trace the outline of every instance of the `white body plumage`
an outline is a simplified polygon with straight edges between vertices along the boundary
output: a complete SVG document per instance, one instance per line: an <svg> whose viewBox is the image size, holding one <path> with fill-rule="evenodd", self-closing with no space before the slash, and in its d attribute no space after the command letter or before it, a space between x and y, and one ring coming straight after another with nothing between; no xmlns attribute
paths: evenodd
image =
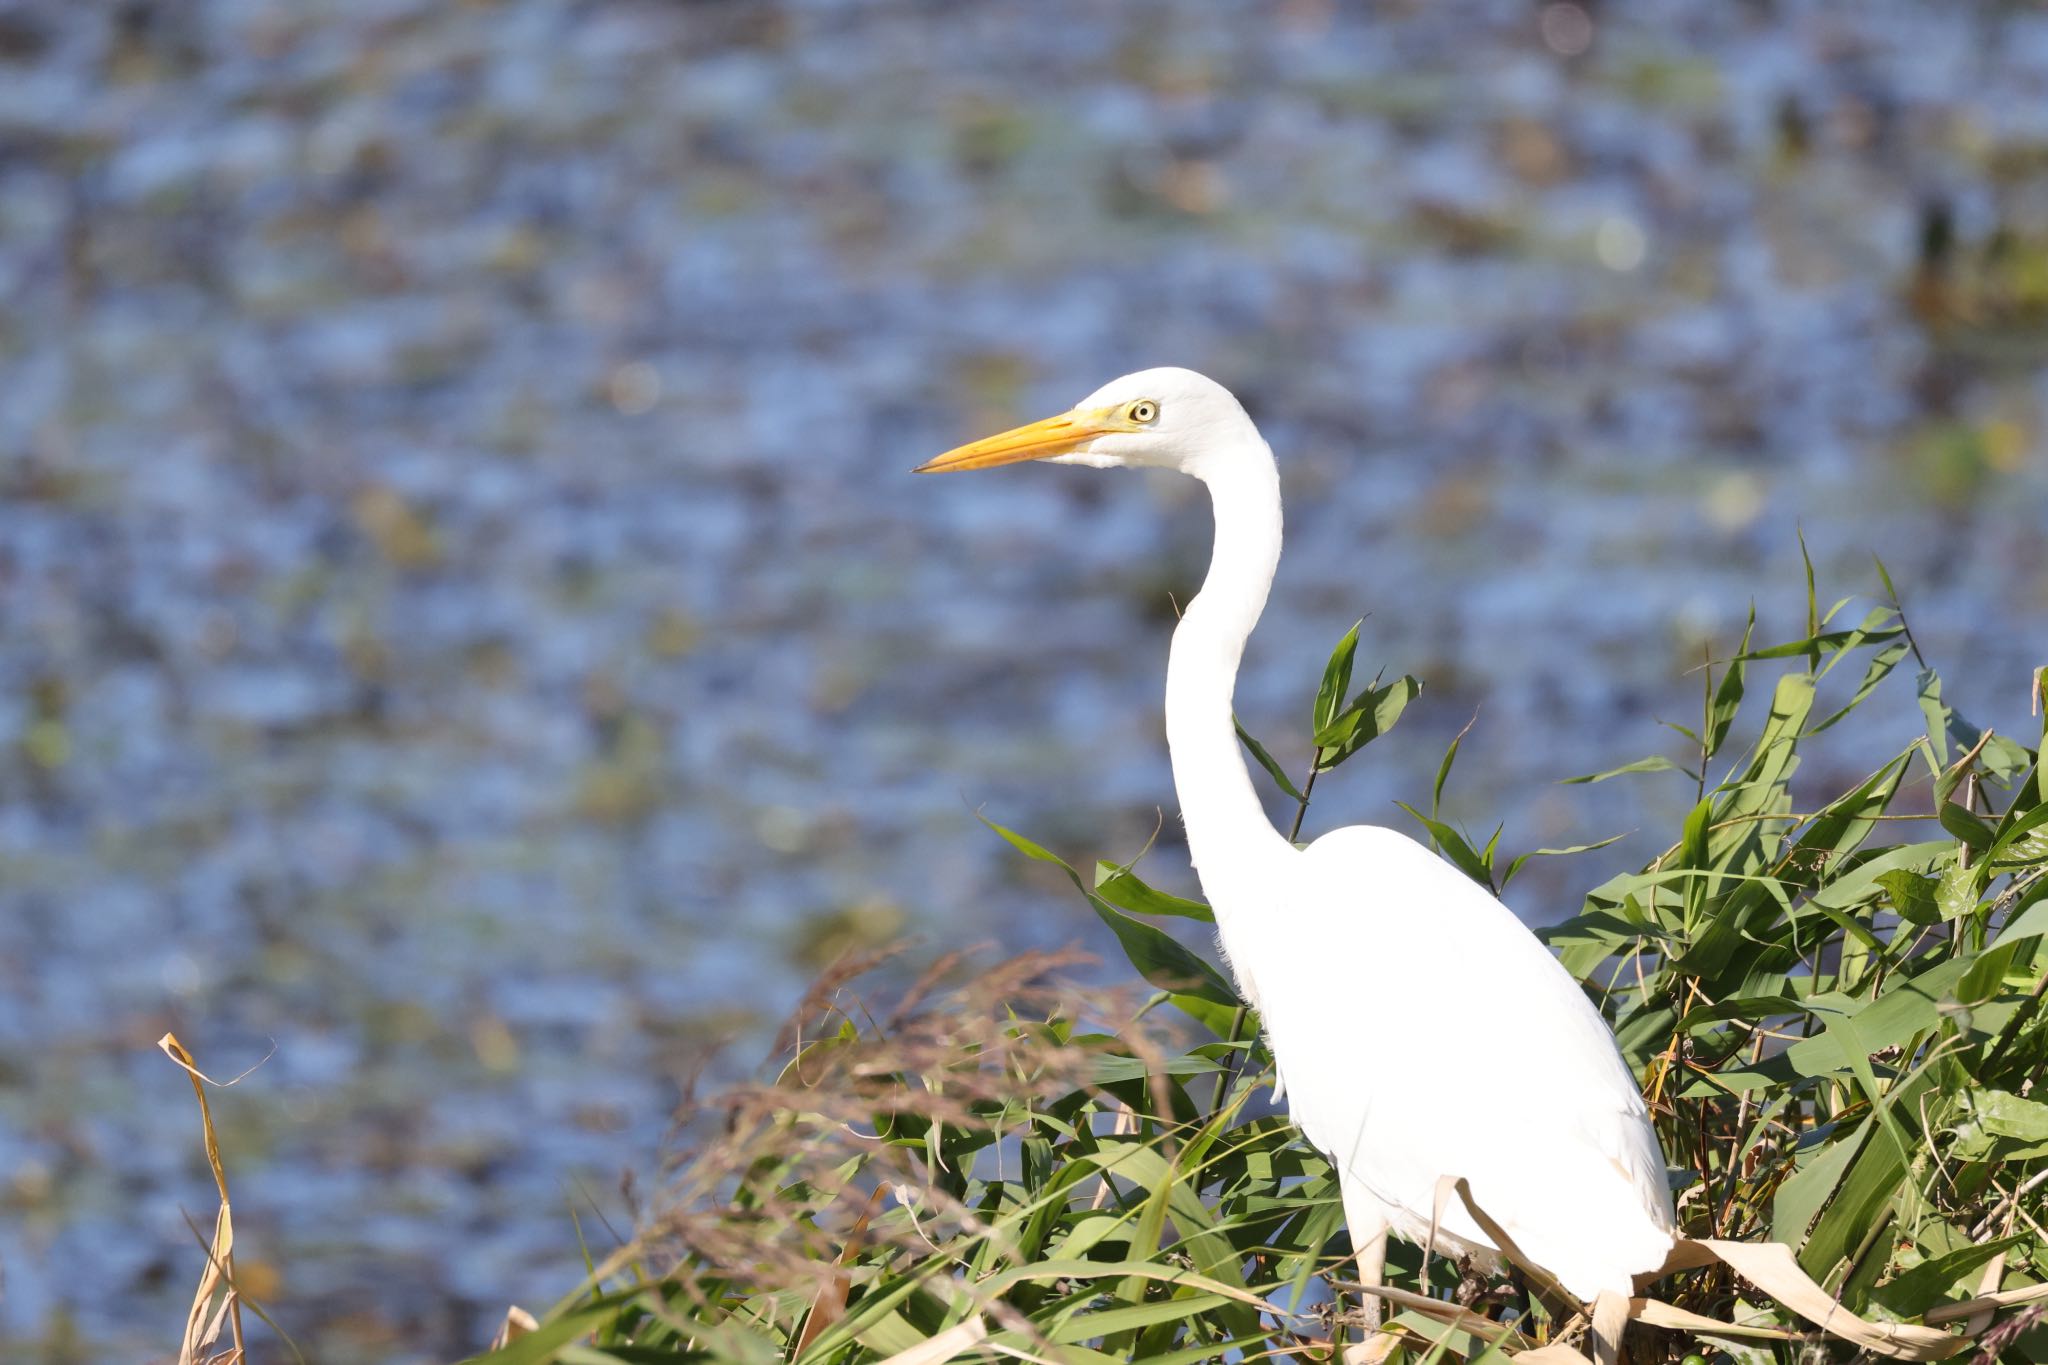
<svg viewBox="0 0 2048 1365"><path fill-rule="evenodd" d="M1660 1153L1640 1094L1603 1019L1563 968L1503 904L1414 840L1382 827L1349 826L1297 850L1266 819L1235 738L1231 699L1244 645L1264 606L1282 545L1279 482L1271 451L1228 391L1192 371L1157 368L1112 381L1068 413L947 452L922 468L930 473L1036 459L1096 466L1167 466L1201 479L1212 492L1216 538L1208 575L1173 636L1166 695L1167 736L1192 857L1240 990L1262 1016L1294 1121L1337 1166L1353 1242L1363 1246L1385 1229L1417 1242L1431 1236L1443 1251L1491 1259L1496 1249L1455 1197L1440 1206L1441 1179L1462 1176L1485 1212L1576 1296L1632 1292L1634 1276L1658 1269L1673 1245L1673 1213Z"/></svg>
<svg viewBox="0 0 2048 1365"><path fill-rule="evenodd" d="M1242 982L1263 1000L1262 1014L1293 1117L1309 1140L1338 1163L1353 1240L1370 1234L1375 1216L1409 1241L1427 1239L1440 1176L1465 1176L1476 1200L1528 1254L1585 1301L1606 1290L1628 1296L1635 1275L1657 1269L1671 1249L1673 1218L1664 1165L1640 1095L1604 1022L1552 956L1502 904L1417 842L1395 831L1358 825L1328 833L1302 852L1284 899L1270 907L1266 932L1246 933L1232 914L1222 935ZM1435 1245L1491 1261L1491 1243L1454 1196L1443 1207ZM1290 953L1266 937L1300 937Z"/></svg>

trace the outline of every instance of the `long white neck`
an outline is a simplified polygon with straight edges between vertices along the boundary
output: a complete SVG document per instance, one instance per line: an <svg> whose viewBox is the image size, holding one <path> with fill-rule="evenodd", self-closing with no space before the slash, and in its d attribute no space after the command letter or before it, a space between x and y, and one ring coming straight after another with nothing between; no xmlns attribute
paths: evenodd
<svg viewBox="0 0 2048 1365"><path fill-rule="evenodd" d="M1197 472L1209 488L1214 510L1215 538L1209 570L1200 593L1188 606L1172 639L1165 698L1167 737L1192 860L1220 925L1259 901L1276 865L1294 855L1293 846L1269 823L1255 790L1233 725L1233 693L1244 646L1265 605L1282 547L1282 517L1278 474L1269 448L1254 435L1255 450L1240 450Z"/></svg>

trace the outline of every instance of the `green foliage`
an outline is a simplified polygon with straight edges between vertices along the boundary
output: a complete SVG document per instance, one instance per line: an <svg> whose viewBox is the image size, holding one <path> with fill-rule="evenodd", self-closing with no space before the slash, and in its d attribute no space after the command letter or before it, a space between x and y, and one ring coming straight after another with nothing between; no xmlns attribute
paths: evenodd
<svg viewBox="0 0 2048 1365"><path fill-rule="evenodd" d="M1675 838L1644 866L1595 886L1576 915L1543 934L1605 1012L1650 1102L1687 1235L1789 1243L1806 1272L1864 1317L1908 1321L1956 1299L2048 1281L2048 1089L2042 936L2048 933L2048 814L2034 745L1975 728L1957 712L1915 646L1895 594L1846 630L1814 600L1809 572L1806 635L1771 647L1742 644L1705 682L1699 728L1677 727L1692 748L1577 780L1684 781L1691 808ZM1019 851L1062 868L1154 992L1141 1001L1045 985L1044 964L979 975L935 1005L870 1015L843 1004L837 979L807 1003L791 1064L777 1084L742 1092L715 1112L722 1130L680 1167L680 1185L633 1246L594 1273L588 1290L489 1361L879 1361L939 1338L923 1358L1183 1361L1255 1358L1275 1350L1328 1359L1329 1299L1312 1288L1349 1253L1333 1171L1258 1095L1274 1078L1258 1029L1218 966L1167 930L1208 910L1148 886L1128 864L1097 863L1091 880L1021 835L995 827ZM1845 1360L1853 1356L1718 1267L1669 1278L1655 1293L1683 1310L1794 1335L1779 1340L1655 1333L1631 1344L1636 1359ZM1396 723L1420 687L1408 676L1351 692L1356 626L1332 654L1310 716L1313 767L1297 785L1248 734L1243 742L1299 811L1326 774ZM1796 781L1815 739L1876 698L1910 652L1920 717L1910 741L1832 796ZM1504 1291L1471 1336L1410 1307L1393 1315L1406 1359L1514 1355L1564 1327ZM1505 884L1531 853L1500 863L1501 830L1480 844L1439 815L1454 740L1420 824L1450 861L1483 885ZM2048 1336L2022 1314L1995 1329L1998 1359L2048 1362ZM1396 1247L1390 1283L1441 1299L1456 1276ZM1519 1086L1475 1074L1510 1142Z"/></svg>

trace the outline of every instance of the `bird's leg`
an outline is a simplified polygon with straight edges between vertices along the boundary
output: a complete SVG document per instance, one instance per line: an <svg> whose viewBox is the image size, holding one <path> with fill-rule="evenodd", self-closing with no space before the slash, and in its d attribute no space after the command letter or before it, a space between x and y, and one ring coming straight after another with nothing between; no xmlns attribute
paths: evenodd
<svg viewBox="0 0 2048 1365"><path fill-rule="evenodd" d="M1380 1365L1402 1339L1398 1333L1383 1333L1381 1329L1386 1317L1385 1302L1374 1293L1361 1294L1360 1321L1363 1331L1360 1344L1342 1347L1338 1357L1346 1365ZM1388 1234L1388 1224L1375 1214L1371 1223L1350 1219L1360 1283L1369 1288L1384 1284Z"/></svg>
<svg viewBox="0 0 2048 1365"><path fill-rule="evenodd" d="M1369 1193L1347 1180L1340 1182L1347 1227L1356 1259L1360 1284L1377 1288L1384 1283L1389 1223L1379 1203ZM1377 1295L1362 1294L1361 1318L1369 1337L1376 1333L1384 1320L1384 1303Z"/></svg>
<svg viewBox="0 0 2048 1365"><path fill-rule="evenodd" d="M1388 1228L1382 1221L1376 1234L1371 1236L1369 1241L1357 1247L1357 1260L1360 1282L1369 1287L1380 1287L1384 1282L1388 1237ZM1362 1296L1361 1313L1363 1322L1370 1332L1377 1332L1384 1319L1384 1301L1377 1296L1369 1293Z"/></svg>

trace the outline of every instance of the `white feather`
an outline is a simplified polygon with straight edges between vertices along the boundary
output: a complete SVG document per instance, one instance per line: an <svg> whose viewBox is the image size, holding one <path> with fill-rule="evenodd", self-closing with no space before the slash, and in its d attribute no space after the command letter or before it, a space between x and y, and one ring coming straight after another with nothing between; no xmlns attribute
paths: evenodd
<svg viewBox="0 0 2048 1365"><path fill-rule="evenodd" d="M1223 933L1238 973L1261 982L1269 1040L1290 1082L1290 1112L1311 1142L1333 1158L1345 1187L1371 1199L1397 1234L1419 1242L1427 1236L1441 1176L1464 1176L1478 1202L1529 1255L1585 1300L1605 1289L1628 1295L1634 1274L1657 1268L1671 1248L1673 1217L1661 1159L1641 1096L1605 1024L1573 980L1504 905L1421 845L1392 830L1360 826L1334 831L1311 844L1251 935L1233 915ZM1444 1210L1436 1244L1449 1252L1490 1254L1493 1245L1455 1198Z"/></svg>
<svg viewBox="0 0 2048 1365"><path fill-rule="evenodd" d="M1465 1177L1478 1204L1529 1255L1580 1297L1632 1292L1634 1276L1659 1268L1673 1243L1674 1218L1661 1155L1641 1097L1602 1017L1549 952L1504 905L1421 845L1391 830L1361 826L1337 830L1298 850L1268 822L1236 741L1231 699L1244 645L1263 608L1282 548L1279 479L1270 449L1230 393L1190 370L1158 369L1123 377L1083 400L1065 429L1147 399L1156 415L1139 429L1106 430L1051 457L1066 463L1170 467L1202 480L1211 492L1216 534L1208 576L1174 634L1166 690L1167 736L1192 859L1217 918L1221 943L1245 1000L1261 1012L1291 1113L1308 1139L1336 1162L1354 1241L1362 1245L1384 1226L1414 1241L1429 1237L1443 1177ZM1455 1197L1442 1211L1436 1246L1490 1259L1494 1246Z"/></svg>

